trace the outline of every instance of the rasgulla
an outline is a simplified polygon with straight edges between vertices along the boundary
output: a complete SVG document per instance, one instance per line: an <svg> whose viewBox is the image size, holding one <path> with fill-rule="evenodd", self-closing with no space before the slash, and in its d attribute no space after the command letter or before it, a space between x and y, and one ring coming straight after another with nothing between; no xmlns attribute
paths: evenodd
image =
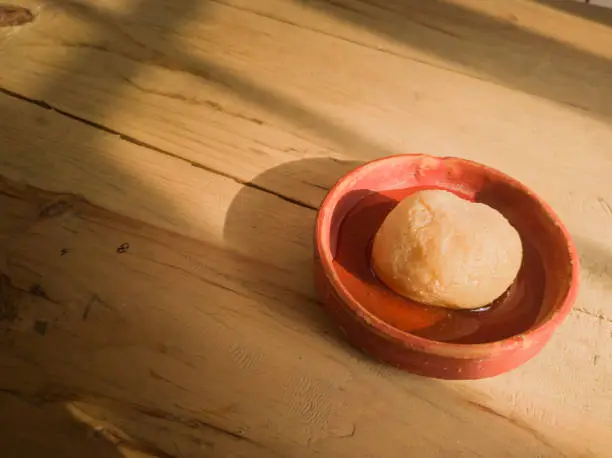
<svg viewBox="0 0 612 458"><path fill-rule="evenodd" d="M372 266L379 279L395 292L410 299L429 305L457 309L475 309L488 305L503 294L515 280L522 262L523 253L521 240L517 231L500 212L484 204L471 202L461 198L450 192L438 190L425 190L413 194L403 200L388 214L374 238L372 249Z"/></svg>

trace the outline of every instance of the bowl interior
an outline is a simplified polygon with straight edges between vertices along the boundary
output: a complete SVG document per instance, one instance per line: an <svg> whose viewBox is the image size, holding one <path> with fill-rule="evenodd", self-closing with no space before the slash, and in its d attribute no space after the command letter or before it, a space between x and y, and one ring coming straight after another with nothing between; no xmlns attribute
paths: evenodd
<svg viewBox="0 0 612 458"><path fill-rule="evenodd" d="M404 155L371 162L353 172L340 182L330 193L324 204L319 231L320 247L328 256L322 255L323 262L328 262L339 289L357 305L387 324L401 331L434 341L470 344L494 342L523 333L535 327L563 306L570 290L572 279L572 258L567 237L546 205L521 184L497 171L475 163L459 159ZM500 211L518 231L522 239L524 254L523 263L515 281L505 294L487 307L474 311L449 310L425 305L397 295L376 278L371 269L370 256L371 241L385 217L401 199L416 191L424 189L441 189L453 192L463 198L484 203Z"/></svg>

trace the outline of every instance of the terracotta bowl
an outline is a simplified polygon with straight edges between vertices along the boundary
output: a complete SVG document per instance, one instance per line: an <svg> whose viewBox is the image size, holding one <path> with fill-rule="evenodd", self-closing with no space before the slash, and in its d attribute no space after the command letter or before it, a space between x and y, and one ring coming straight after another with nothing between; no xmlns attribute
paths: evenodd
<svg viewBox="0 0 612 458"><path fill-rule="evenodd" d="M327 310L351 343L376 358L413 373L444 379L476 379L494 376L516 368L538 353L571 310L578 290L578 258L569 234L550 207L525 186L503 173L480 164L458 158L442 158L420 155L398 155L367 163L340 179L327 196L318 213L316 229L315 266L317 288ZM385 217L397 202L411 193L423 189L444 189L470 200L486 203L504 214L521 236L524 253L523 263L516 280L504 295L485 308L474 311L448 310L414 302L397 295L376 278L370 267L370 243Z"/></svg>

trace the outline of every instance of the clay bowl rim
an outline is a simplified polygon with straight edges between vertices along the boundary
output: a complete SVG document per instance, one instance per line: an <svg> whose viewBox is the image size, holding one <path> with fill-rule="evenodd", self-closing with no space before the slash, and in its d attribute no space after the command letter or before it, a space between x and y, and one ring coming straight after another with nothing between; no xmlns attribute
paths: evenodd
<svg viewBox="0 0 612 458"><path fill-rule="evenodd" d="M368 326L369 330L374 332L386 339L396 341L411 349L426 353L455 358L468 358L487 357L493 354L509 352L530 346L552 334L572 310L578 292L579 276L579 264L577 251L572 239L564 224L550 206L528 187L510 176L492 167L466 159L448 156L444 157L417 153L415 154L400 154L388 156L369 161L357 167L339 179L326 195L318 211L316 221L316 248L321 266L326 277L341 300L344 308L348 308L354 317ZM484 169L487 175L494 176L519 190L538 203L547 219L560 230L564 240L568 256L567 261L571 266L569 285L563 298L541 322L525 331L504 339L487 343L467 344L442 342L418 336L396 328L377 317L359 304L339 280L333 267L333 258L331 252L329 230L325 230L324 224L327 219L331 222L332 211L328 219L325 216L333 198L336 202L351 189L341 191L345 184L365 169L381 162L392 160L396 161L401 158L412 161L420 159L429 159L441 162L464 163Z"/></svg>

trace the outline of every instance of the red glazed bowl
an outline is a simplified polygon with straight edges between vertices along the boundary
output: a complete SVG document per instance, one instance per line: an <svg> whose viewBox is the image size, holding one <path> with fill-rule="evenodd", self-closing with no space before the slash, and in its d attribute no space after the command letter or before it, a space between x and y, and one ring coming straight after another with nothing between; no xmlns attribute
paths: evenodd
<svg viewBox="0 0 612 458"><path fill-rule="evenodd" d="M476 379L494 376L516 368L537 354L571 310L578 291L578 259L574 245L567 231L552 209L529 189L514 179L496 170L474 162L456 158L443 158L421 155L397 155L367 163L346 175L331 189L318 212L316 228L315 271L317 289L328 312L352 344L377 359L416 374L445 379ZM514 283L504 295L488 306L476 311L448 310L417 303L395 294L376 278L370 267L370 243L388 212L401 200L413 192L425 189L444 189L467 199L488 204L502 213L519 232L524 249L523 264Z"/></svg>

